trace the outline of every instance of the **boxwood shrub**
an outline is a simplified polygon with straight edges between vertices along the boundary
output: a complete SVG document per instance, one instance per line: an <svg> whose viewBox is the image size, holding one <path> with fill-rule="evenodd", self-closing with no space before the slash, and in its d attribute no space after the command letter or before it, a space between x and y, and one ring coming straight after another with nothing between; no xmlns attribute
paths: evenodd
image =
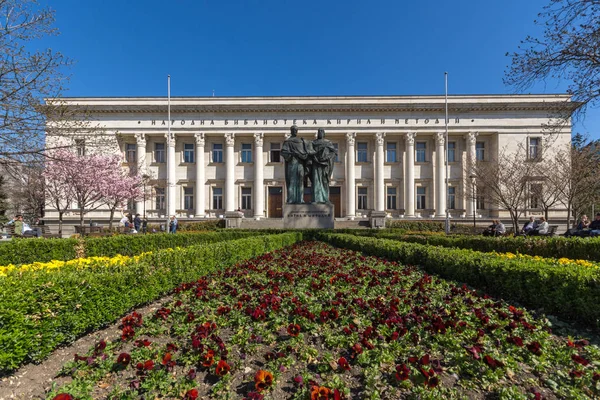
<svg viewBox="0 0 600 400"><path fill-rule="evenodd" d="M53 260L67 261L76 257L76 253L77 239L35 239L15 239L0 243L0 265L19 264L38 262L47 262Z"/></svg>
<svg viewBox="0 0 600 400"><path fill-rule="evenodd" d="M0 279L0 375L6 374L26 362L40 362L59 346L73 342L78 337L115 321L133 308L160 298L181 283L195 280L225 266L292 244L302 239L301 233L287 233L278 235L261 236L192 246L176 250L170 249L159 250L141 257L138 262L127 262L123 265L111 267L101 266L85 268L67 267L56 270L41 270L23 273L13 272Z"/></svg>

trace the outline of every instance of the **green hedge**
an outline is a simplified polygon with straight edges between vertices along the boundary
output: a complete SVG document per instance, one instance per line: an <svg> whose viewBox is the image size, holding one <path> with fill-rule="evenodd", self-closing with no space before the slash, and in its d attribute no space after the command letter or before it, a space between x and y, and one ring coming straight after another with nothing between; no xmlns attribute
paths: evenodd
<svg viewBox="0 0 600 400"><path fill-rule="evenodd" d="M14 239L0 244L0 265L4 266L10 264L20 264L37 262L47 262L53 260L67 261L76 257L76 253L77 239Z"/></svg>
<svg viewBox="0 0 600 400"><path fill-rule="evenodd" d="M115 321L133 308L160 298L181 283L195 280L217 269L294 243L302 239L300 232L248 238L232 241L192 246L174 251L170 249L161 250L142 256L138 262L131 261L125 265L113 267L102 266L80 269L69 267L56 270L19 273L14 271L0 279L0 375L10 372L26 362L39 362L59 346L73 342L77 337Z"/></svg>
<svg viewBox="0 0 600 400"><path fill-rule="evenodd" d="M531 308L540 309L549 314L556 315L569 320L577 320L585 324L596 328L600 327L600 272L592 268L580 266L558 266L542 261L501 258L490 254L464 249L454 249L382 239L325 233L320 235L320 239L337 246L355 250L408 264L419 265L429 272L438 274L443 277L467 283L494 295L523 304Z"/></svg>
<svg viewBox="0 0 600 400"><path fill-rule="evenodd" d="M582 259L600 262L600 238L574 238L554 237L550 238L538 237L495 237L473 236L413 235L402 235L384 232L380 232L376 237L415 243L426 244L438 246L468 249L485 252L506 252L526 254L536 256L558 258Z"/></svg>
<svg viewBox="0 0 600 400"><path fill-rule="evenodd" d="M435 232L445 232L445 221L420 220L416 221L402 220L388 220L386 223L386 227L392 229L398 229L412 231ZM469 234L473 232L473 229L471 225L455 223L451 222L451 233L464 233Z"/></svg>

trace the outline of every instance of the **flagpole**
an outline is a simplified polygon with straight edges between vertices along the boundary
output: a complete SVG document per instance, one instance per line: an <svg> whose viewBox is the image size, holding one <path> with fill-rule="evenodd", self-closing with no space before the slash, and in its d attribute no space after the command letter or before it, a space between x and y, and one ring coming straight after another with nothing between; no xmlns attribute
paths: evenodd
<svg viewBox="0 0 600 400"><path fill-rule="evenodd" d="M450 232L449 207L448 200L449 174L448 167L448 162L449 158L448 155L449 151L448 122L448 73L446 72L444 73L445 79L445 144L446 148L445 167L445 174L446 208L446 212L445 231L448 236Z"/></svg>
<svg viewBox="0 0 600 400"><path fill-rule="evenodd" d="M169 170L169 160L167 160L167 181L166 196L167 200L166 205L167 210L166 211L167 220L166 225L166 232L168 233L170 230L169 222L170 224L170 218L169 211L171 202L175 200L170 197L171 191L170 185L173 183L169 181L170 172ZM167 139L167 145L165 150L167 150L167 158L168 156L168 144L171 137L171 117L170 94L170 73L168 76L167 88L168 100L168 113L167 126L168 130Z"/></svg>

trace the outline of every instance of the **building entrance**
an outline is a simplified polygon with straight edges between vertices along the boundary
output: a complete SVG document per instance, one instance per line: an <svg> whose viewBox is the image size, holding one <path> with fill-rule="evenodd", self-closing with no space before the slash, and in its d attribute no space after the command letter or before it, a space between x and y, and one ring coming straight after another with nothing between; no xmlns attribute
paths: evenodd
<svg viewBox="0 0 600 400"><path fill-rule="evenodd" d="M341 217L341 187L337 186L331 186L329 189L329 198L330 202L334 205L334 215L337 219Z"/></svg>
<svg viewBox="0 0 600 400"><path fill-rule="evenodd" d="M283 203L283 188L280 186L273 186L268 188L268 218L283 218L283 213L282 209Z"/></svg>

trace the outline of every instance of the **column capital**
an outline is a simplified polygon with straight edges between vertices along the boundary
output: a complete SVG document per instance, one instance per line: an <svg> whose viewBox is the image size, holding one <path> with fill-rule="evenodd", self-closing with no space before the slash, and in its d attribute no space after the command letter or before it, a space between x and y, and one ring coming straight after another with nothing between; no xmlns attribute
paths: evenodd
<svg viewBox="0 0 600 400"><path fill-rule="evenodd" d="M262 147L263 145L264 133L260 132L256 132L258 133L254 133L254 135L255 145L258 147Z"/></svg>
<svg viewBox="0 0 600 400"><path fill-rule="evenodd" d="M204 147L205 145L205 134L203 133L195 133L194 135L196 144L197 146Z"/></svg>
<svg viewBox="0 0 600 400"><path fill-rule="evenodd" d="M470 131L465 135L465 139L466 139L469 145L475 145L476 143L476 139L479 133L476 131Z"/></svg>
<svg viewBox="0 0 600 400"><path fill-rule="evenodd" d="M376 135L376 141L378 146L383 146L384 144L384 139L386 135L386 133L384 132L377 132Z"/></svg>
<svg viewBox="0 0 600 400"><path fill-rule="evenodd" d="M415 141L415 138L417 133L415 132L408 132L406 133L405 134L405 139L408 145L413 146Z"/></svg>
<svg viewBox="0 0 600 400"><path fill-rule="evenodd" d="M227 147L233 147L234 145L235 139L235 134L233 133L226 133L224 135Z"/></svg>
<svg viewBox="0 0 600 400"><path fill-rule="evenodd" d="M136 140L137 146L144 147L146 146L146 138L145 134L141 133L137 133L134 135Z"/></svg>
<svg viewBox="0 0 600 400"><path fill-rule="evenodd" d="M169 133L165 133L166 142L168 147L174 147L175 145L175 135L172 131L169 135Z"/></svg>
<svg viewBox="0 0 600 400"><path fill-rule="evenodd" d="M437 146L444 146L445 142L445 132L436 132L435 137L435 141Z"/></svg>
<svg viewBox="0 0 600 400"><path fill-rule="evenodd" d="M346 133L346 138L348 145L354 146L355 142L356 134L356 132L350 132Z"/></svg>

